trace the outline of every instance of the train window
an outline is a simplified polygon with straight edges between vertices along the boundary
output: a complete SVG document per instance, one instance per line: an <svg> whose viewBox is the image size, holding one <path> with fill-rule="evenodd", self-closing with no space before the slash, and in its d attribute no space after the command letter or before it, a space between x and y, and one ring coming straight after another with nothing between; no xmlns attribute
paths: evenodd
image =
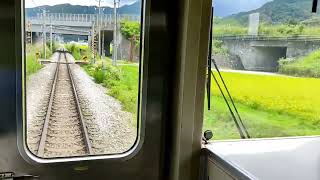
<svg viewBox="0 0 320 180"><path fill-rule="evenodd" d="M142 61L140 56L141 36L141 1L101 0L97 1L71 0L46 1L40 0L25 0L25 58L24 62L25 68L25 90L24 94L25 100L25 142L29 151L38 158L65 158L87 156L124 154L137 145L140 131L139 108L140 66Z"/></svg>
<svg viewBox="0 0 320 180"><path fill-rule="evenodd" d="M214 9L212 37L212 54L209 59L208 78L208 94L205 103L211 105L204 111L204 130L212 130L216 140L247 138L265 138L299 136L309 136L320 135L320 97L318 93L320 89L320 68L319 64L320 50L320 21L319 16L311 12L312 1L308 0L295 1L277 0L241 0L237 1L227 0L215 0Z"/></svg>

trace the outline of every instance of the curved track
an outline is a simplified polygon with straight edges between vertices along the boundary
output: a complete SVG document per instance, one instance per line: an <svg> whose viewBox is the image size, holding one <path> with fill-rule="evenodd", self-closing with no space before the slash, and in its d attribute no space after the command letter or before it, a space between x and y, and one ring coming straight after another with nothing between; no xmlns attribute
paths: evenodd
<svg viewBox="0 0 320 180"><path fill-rule="evenodd" d="M86 127L83 118L71 70L70 69L70 64L67 59L65 52L61 51L59 57L56 68L48 105L45 121L43 127L37 155L40 157L65 157L78 156L92 154L92 150Z"/></svg>

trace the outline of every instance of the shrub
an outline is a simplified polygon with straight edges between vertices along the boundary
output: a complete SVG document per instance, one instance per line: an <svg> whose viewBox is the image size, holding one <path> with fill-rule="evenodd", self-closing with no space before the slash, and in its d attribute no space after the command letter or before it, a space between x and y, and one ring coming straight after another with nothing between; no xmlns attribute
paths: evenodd
<svg viewBox="0 0 320 180"><path fill-rule="evenodd" d="M35 73L43 67L37 60L36 58L36 54L37 52L41 52L42 48L43 47L39 44L35 45L27 45L26 52L26 58L25 62L26 66L26 75L28 79L31 74ZM43 55L43 54L44 53L40 54ZM41 58L40 56L39 58Z"/></svg>
<svg viewBox="0 0 320 180"><path fill-rule="evenodd" d="M213 54L226 55L228 55L228 49L224 46L222 41L218 40L213 40L212 45L213 45L212 48Z"/></svg>
<svg viewBox="0 0 320 180"><path fill-rule="evenodd" d="M281 59L279 62L279 72L285 74L296 76L308 77L312 77L319 78L320 76L320 50L317 50L306 56L298 59L297 60L289 59Z"/></svg>
<svg viewBox="0 0 320 180"><path fill-rule="evenodd" d="M35 73L43 67L40 63L37 62L35 55L30 54L26 56L26 71L27 79L31 74Z"/></svg>
<svg viewBox="0 0 320 180"><path fill-rule="evenodd" d="M137 48L140 44L140 23L138 22L134 22L128 21L124 20L126 21L121 22L121 29L120 27L121 32L125 37L126 39L130 39L134 37L136 38L135 41L135 45Z"/></svg>
<svg viewBox="0 0 320 180"><path fill-rule="evenodd" d="M90 53L90 51L87 46L84 46L78 45L75 43L68 43L70 44L66 44L65 47L72 55L75 59L76 60L80 60L84 58L82 57L89 57Z"/></svg>
<svg viewBox="0 0 320 180"><path fill-rule="evenodd" d="M94 78L95 82L100 83L104 86L108 88L108 94L113 97L117 99L122 103L124 110L136 114L137 107L138 91L138 79L139 75L138 66L126 65L115 67L111 65L111 64L107 62L104 71L102 71L102 62L100 61L93 65L88 65L82 66L88 74Z"/></svg>

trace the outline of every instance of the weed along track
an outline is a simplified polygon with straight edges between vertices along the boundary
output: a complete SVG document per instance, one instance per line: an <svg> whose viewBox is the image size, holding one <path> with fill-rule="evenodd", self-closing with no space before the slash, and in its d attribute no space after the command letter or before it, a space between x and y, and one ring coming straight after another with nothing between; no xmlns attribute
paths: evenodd
<svg viewBox="0 0 320 180"><path fill-rule="evenodd" d="M86 127L82 115L77 93L72 74L68 60L65 52L61 51L59 54L59 58L56 64L56 68L48 105L47 110L37 154L40 157L63 157L78 156L92 154L92 150Z"/></svg>

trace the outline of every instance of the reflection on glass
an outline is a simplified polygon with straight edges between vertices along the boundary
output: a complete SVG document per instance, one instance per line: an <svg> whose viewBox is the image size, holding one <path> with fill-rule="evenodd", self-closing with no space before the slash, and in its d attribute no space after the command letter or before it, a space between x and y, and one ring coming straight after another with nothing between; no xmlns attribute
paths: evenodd
<svg viewBox="0 0 320 180"><path fill-rule="evenodd" d="M26 0L25 20L26 68L26 131L26 140L27 146L32 153L39 157L50 158L123 153L129 150L134 144L137 137L139 67L140 53L139 49L140 43L140 27L141 1L126 1L126 3L111 0L101 1L90 1L69 0L59 4L55 1Z"/></svg>

